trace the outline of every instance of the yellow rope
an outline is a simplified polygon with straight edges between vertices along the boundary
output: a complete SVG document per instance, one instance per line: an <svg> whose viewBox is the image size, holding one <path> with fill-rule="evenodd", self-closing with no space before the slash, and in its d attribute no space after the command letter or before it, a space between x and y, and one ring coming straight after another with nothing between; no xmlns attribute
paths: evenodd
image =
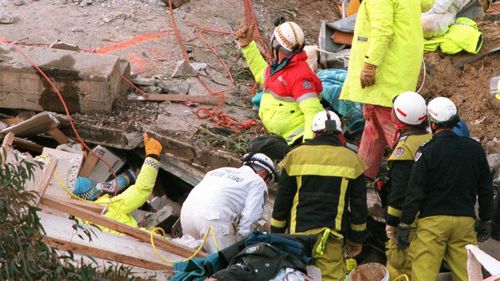
<svg viewBox="0 0 500 281"><path fill-rule="evenodd" d="M154 243L154 236L157 230L158 231L159 231L161 236L162 236L167 239L168 239L165 234L165 231L160 227L156 227L152 229L150 236L150 241L153 249L157 257L168 265L172 265L176 261L170 261L163 257L159 252L156 247ZM205 235L202 243L194 253L189 257L180 261L185 262L190 260L197 256L200 251L202 250L208 239L208 235L212 234L212 238L217 251L219 251L219 248L215 238L214 232L212 226L210 226Z"/></svg>
<svg viewBox="0 0 500 281"><path fill-rule="evenodd" d="M395 281L410 281L408 276L405 274L403 274L399 276L392 280Z"/></svg>

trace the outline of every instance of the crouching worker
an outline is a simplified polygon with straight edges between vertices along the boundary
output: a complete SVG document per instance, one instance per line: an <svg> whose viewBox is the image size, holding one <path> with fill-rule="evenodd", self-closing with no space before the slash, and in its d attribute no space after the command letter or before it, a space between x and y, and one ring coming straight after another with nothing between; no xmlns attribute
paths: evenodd
<svg viewBox="0 0 500 281"><path fill-rule="evenodd" d="M158 159L163 147L156 139L149 137L145 132L144 137L144 142L146 154L146 158L138 175L135 184L129 187L119 195L112 197L108 194L101 195L101 191L85 178L79 178L72 192L79 197L87 200L91 200L98 204L107 206L107 210L104 216L130 226L134 227L138 227L138 222L129 214L143 205L150 196L153 190L156 180L160 164Z"/></svg>
<svg viewBox="0 0 500 281"><path fill-rule="evenodd" d="M395 232L400 221L401 211L404 202L409 180L417 151L419 147L431 139L432 134L427 131L427 107L424 98L417 93L413 92L405 92L395 98L393 108L393 114L399 133L399 137L396 146L388 160L390 189L388 195L388 206L386 214L386 232L389 239L386 245L387 267L392 281L403 273L411 277L411 264L406 250L398 248ZM415 236L415 226L411 225L410 240Z"/></svg>
<svg viewBox="0 0 500 281"><path fill-rule="evenodd" d="M277 176L272 160L262 153L247 154L243 160L243 164L240 168L226 167L213 170L207 173L200 183L192 189L182 206L180 219L184 235L188 234L197 239L203 239L211 228L214 234L215 241L210 237L206 240L205 249L208 253L214 253L235 243L250 234L253 229L253 224L262 218L265 202L268 192L267 185L271 183Z"/></svg>
<svg viewBox="0 0 500 281"><path fill-rule="evenodd" d="M333 111L322 111L315 116L311 127L315 138L292 150L280 164L282 170L272 216L272 233L284 233L288 228L288 233L294 235L316 235L316 242L312 255L315 265L321 269L322 280L340 280L346 272L345 258L352 258L361 252L366 233L367 204L366 199L366 185L363 173L367 168L359 156L353 151L345 147L340 138L342 129L339 117Z"/></svg>

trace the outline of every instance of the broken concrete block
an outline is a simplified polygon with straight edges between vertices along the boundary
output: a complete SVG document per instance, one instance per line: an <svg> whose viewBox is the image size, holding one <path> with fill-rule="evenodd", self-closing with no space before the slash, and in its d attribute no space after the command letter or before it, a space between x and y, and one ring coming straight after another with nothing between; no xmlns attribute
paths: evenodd
<svg viewBox="0 0 500 281"><path fill-rule="evenodd" d="M135 85L144 86L154 86L156 83L156 79L152 77L148 77L138 76L134 78L133 77L132 81Z"/></svg>
<svg viewBox="0 0 500 281"><path fill-rule="evenodd" d="M175 206L179 205L180 207L179 203L173 201L164 195L160 197L157 196L152 199L148 202L150 206L151 206L153 210L157 211L164 207L165 206L170 205Z"/></svg>
<svg viewBox="0 0 500 281"><path fill-rule="evenodd" d="M11 24L15 22L16 21L16 17L9 13L3 12L1 13L0 14L0 24Z"/></svg>
<svg viewBox="0 0 500 281"><path fill-rule="evenodd" d="M25 137L34 136L39 134L48 132L49 129L58 127L60 123L53 113L49 112L43 112L38 114L37 114L27 120L21 122L10 127L6 128L1 131L3 133L13 132L17 137Z"/></svg>
<svg viewBox="0 0 500 281"><path fill-rule="evenodd" d="M91 53L35 47L18 46L18 48L47 74L55 83L67 105L68 109L71 113L78 112L86 113L101 112L111 112L113 103L119 96L120 84L120 74L119 57L111 55L100 55ZM41 111L47 111L64 112L61 102L49 84L36 69L13 48L7 45L0 45L0 107Z"/></svg>
<svg viewBox="0 0 500 281"><path fill-rule="evenodd" d="M129 62L127 60L123 59L119 59L120 73L120 85L119 96L126 95L126 94L130 86L128 82L123 79L124 78L128 80L129 82L131 79L131 66Z"/></svg>
<svg viewBox="0 0 500 281"><path fill-rule="evenodd" d="M181 207L179 203L172 202L175 204L170 204L165 206L151 215L151 216L145 218L143 223L144 227L149 228L162 225L163 226L168 225L168 227L161 227L167 229L171 229L171 226L179 216ZM172 220L171 224L167 223Z"/></svg>
<svg viewBox="0 0 500 281"><path fill-rule="evenodd" d="M174 9L177 8L182 5L189 2L191 0L172 0L172 5ZM169 4L169 0L161 0L168 5Z"/></svg>
<svg viewBox="0 0 500 281"><path fill-rule="evenodd" d="M197 75L197 72L190 63L185 61L186 60L180 60L182 61L178 61L172 75L171 74L171 78L194 77Z"/></svg>

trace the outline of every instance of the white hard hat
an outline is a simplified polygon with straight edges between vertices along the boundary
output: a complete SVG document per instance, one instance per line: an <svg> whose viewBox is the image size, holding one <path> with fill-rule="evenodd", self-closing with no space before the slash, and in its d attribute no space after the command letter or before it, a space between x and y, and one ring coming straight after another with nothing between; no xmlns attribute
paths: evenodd
<svg viewBox="0 0 500 281"><path fill-rule="evenodd" d="M317 132L325 130L330 130L340 132L342 132L342 127L340 119L338 115L332 111L327 110L323 110L323 111L317 113L313 120L312 125L312 130L313 132ZM334 126L330 126L326 123L332 124Z"/></svg>
<svg viewBox="0 0 500 281"><path fill-rule="evenodd" d="M263 153L257 153L253 154L249 154L245 155L243 159L244 163L242 164L254 164L266 170L271 178L273 180L277 178L277 174L273 161Z"/></svg>
<svg viewBox="0 0 500 281"><path fill-rule="evenodd" d="M437 97L430 101L427 107L428 115L429 118L432 123L439 124L443 123L450 122L458 121L458 111L456 105L450 99L443 97Z"/></svg>
<svg viewBox="0 0 500 281"><path fill-rule="evenodd" d="M393 108L396 116L398 120L405 124L412 125L418 125L422 123L426 119L427 115L427 109L426 104L424 98L415 92L404 92L395 98Z"/></svg>
<svg viewBox="0 0 500 281"><path fill-rule="evenodd" d="M293 22L288 21L281 24L275 28L273 33L274 37L281 47L285 49L286 51L293 52L301 49L304 44L304 32L300 26Z"/></svg>

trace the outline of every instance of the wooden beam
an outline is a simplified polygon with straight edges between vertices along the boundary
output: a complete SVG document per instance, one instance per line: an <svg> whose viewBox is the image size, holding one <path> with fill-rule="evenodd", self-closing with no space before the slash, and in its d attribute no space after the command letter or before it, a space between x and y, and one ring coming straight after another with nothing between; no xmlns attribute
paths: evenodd
<svg viewBox="0 0 500 281"><path fill-rule="evenodd" d="M66 144L69 142L69 138L60 130L56 127L52 127L54 128L50 128L48 132L59 144Z"/></svg>
<svg viewBox="0 0 500 281"><path fill-rule="evenodd" d="M46 244L50 246L61 250L72 251L76 253L99 258L130 265L152 270L173 270L172 266L159 263L153 261L147 260L133 256L133 253L129 253L132 255L126 255L110 251L96 247L92 247L88 245L84 245L73 242L45 236L43 240Z"/></svg>
<svg viewBox="0 0 500 281"><path fill-rule="evenodd" d="M221 98L217 96L211 95L192 95L166 94L154 94L148 93L144 96L144 100L149 101L163 101L180 102L184 102L186 101L196 103L204 104L215 105L219 104Z"/></svg>
<svg viewBox="0 0 500 281"><path fill-rule="evenodd" d="M35 206L38 206L40 199L44 196L51 179L57 165L58 159L54 157L49 157L49 161L48 165L44 169L42 176L35 190L38 192L39 197L36 199Z"/></svg>
<svg viewBox="0 0 500 281"><path fill-rule="evenodd" d="M18 147L31 151L41 154L43 150L44 147L43 146L29 140L17 137L15 137L13 143L17 147Z"/></svg>
<svg viewBox="0 0 500 281"><path fill-rule="evenodd" d="M6 147L5 148L11 147L15 137L15 134L12 132L8 132L5 136L2 143L2 147Z"/></svg>
<svg viewBox="0 0 500 281"><path fill-rule="evenodd" d="M45 196L40 201L43 205L75 216L87 221L89 221L101 226L130 236L145 242L150 242L150 233L141 230L100 215L94 213L82 208L59 200L49 196ZM192 255L194 251L190 249L173 243L162 237L155 235L154 238L154 242L157 247L164 250L183 257L188 257ZM198 256L205 257L206 253L199 253Z"/></svg>
<svg viewBox="0 0 500 281"><path fill-rule="evenodd" d="M81 169L80 168L79 176L84 177L89 177L89 176L99 160L99 159L95 153L95 152L91 151L93 152L89 152L88 156L86 157L83 165Z"/></svg>
<svg viewBox="0 0 500 281"><path fill-rule="evenodd" d="M101 205L90 203L91 202L82 201L74 199L63 198L59 198L57 199L66 203L74 205L82 208L88 210L97 214L101 214L105 207L105 205Z"/></svg>

